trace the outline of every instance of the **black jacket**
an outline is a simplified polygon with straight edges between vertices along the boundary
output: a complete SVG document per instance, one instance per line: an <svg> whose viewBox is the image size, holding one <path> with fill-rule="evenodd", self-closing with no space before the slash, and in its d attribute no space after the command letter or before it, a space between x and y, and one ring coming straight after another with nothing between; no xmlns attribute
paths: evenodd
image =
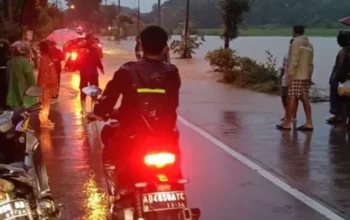
<svg viewBox="0 0 350 220"><path fill-rule="evenodd" d="M119 109L119 121L121 125L121 129L129 130L132 132L151 130L173 130L176 126L177 115L176 111L179 104L179 91L181 83L179 72L175 65L165 63L161 61L157 61L144 58L136 62L130 62L121 66L119 70L115 72L113 79L108 83L101 99L95 106L94 113L102 117L107 114L111 113L120 95L123 95L122 103Z"/></svg>

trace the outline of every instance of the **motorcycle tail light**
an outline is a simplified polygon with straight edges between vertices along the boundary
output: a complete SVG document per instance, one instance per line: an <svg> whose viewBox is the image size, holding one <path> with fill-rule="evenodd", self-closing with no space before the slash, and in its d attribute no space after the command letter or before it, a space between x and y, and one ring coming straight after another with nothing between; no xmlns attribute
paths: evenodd
<svg viewBox="0 0 350 220"><path fill-rule="evenodd" d="M68 53L70 52L66 53L66 58L67 60L70 56L70 53Z"/></svg>
<svg viewBox="0 0 350 220"><path fill-rule="evenodd" d="M149 166L154 166L158 168L162 168L166 166L167 165L173 164L175 161L176 157L174 154L170 153L155 153L157 154L152 154L146 155L144 159L144 163Z"/></svg>
<svg viewBox="0 0 350 220"><path fill-rule="evenodd" d="M71 60L74 61L77 59L78 55L78 53L76 52L72 52L71 55Z"/></svg>

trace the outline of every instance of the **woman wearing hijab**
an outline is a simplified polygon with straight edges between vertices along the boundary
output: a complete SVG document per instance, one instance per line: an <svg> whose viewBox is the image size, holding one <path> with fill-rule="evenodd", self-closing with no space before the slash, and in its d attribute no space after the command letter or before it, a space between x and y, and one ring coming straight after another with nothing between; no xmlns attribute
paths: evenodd
<svg viewBox="0 0 350 220"><path fill-rule="evenodd" d="M13 56L9 61L7 65L7 72L8 92L6 100L6 105L11 108L15 108L19 107L23 104L24 106L28 107L36 103L36 97L24 97L26 90L32 86L36 86L36 82L35 78L34 71L29 61L26 57L29 52L29 48L26 43L18 41L11 45L11 48Z"/></svg>

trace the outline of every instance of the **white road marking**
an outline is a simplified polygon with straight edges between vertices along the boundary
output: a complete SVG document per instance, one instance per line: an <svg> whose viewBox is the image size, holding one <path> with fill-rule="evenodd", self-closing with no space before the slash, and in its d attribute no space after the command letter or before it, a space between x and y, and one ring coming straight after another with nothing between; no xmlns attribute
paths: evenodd
<svg viewBox="0 0 350 220"><path fill-rule="evenodd" d="M282 180L249 159L240 153L231 148L215 137L197 126L193 124L184 118L180 116L177 118L180 122L193 130L203 137L211 142L218 147L226 152L239 161L255 171L262 176L280 188L296 198L310 207L319 213L332 220L346 220L346 219L335 213L317 201L309 197L305 194L297 189L294 188Z"/></svg>

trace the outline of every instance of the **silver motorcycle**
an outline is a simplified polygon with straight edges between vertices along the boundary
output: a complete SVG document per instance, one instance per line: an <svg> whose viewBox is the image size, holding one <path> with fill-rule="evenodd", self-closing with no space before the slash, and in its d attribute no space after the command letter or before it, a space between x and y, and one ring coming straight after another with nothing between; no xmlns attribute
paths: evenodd
<svg viewBox="0 0 350 220"><path fill-rule="evenodd" d="M30 129L29 123L30 115L40 110L41 103L38 103L28 108L22 107L12 110L3 112L0 116L0 220L11 220L9 219L25 220L58 219L61 212L60 207L55 204L50 192L49 182L45 164L42 155L38 138L35 135L34 131ZM26 92L26 96L35 97L41 96L43 92L39 87L31 87Z"/></svg>

